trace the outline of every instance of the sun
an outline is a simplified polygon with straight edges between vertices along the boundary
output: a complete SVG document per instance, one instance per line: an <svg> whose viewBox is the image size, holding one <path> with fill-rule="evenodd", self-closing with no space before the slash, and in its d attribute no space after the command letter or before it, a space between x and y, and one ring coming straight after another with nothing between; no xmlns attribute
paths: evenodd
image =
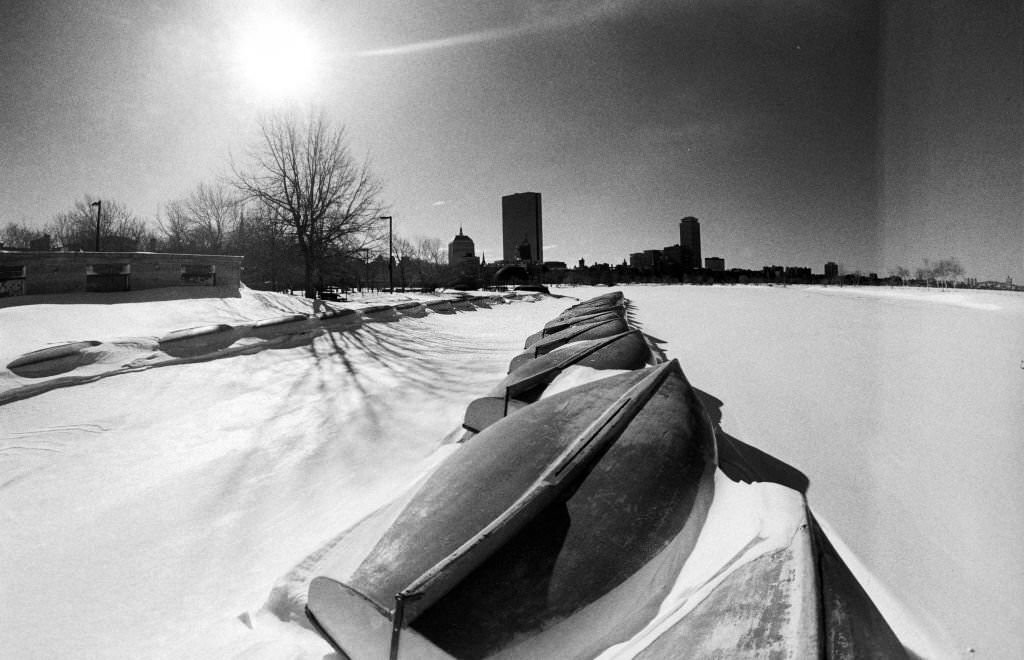
<svg viewBox="0 0 1024 660"><path fill-rule="evenodd" d="M312 33L284 17L276 15L265 15L239 24L234 53L235 66L248 93L256 94L261 97L278 99L299 97L312 92L320 67L317 49Z"/></svg>

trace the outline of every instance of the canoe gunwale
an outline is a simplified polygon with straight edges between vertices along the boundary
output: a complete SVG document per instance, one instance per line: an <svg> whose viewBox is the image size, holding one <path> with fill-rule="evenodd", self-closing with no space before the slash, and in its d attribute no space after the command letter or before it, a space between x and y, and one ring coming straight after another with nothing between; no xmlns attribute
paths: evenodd
<svg viewBox="0 0 1024 660"><path fill-rule="evenodd" d="M683 375L677 360L672 361L650 368L650 373L630 388L609 406L574 439L524 493L491 522L455 550L417 577L398 593L405 602L420 602L432 588L442 593L435 594L431 603L452 588L474 565L466 565L464 559L480 547L488 555L494 550L489 547L498 541L498 547L509 534L516 531L539 511L555 500L571 481L586 474L623 432L669 376L674 373ZM418 611L395 623L404 627L414 619Z"/></svg>
<svg viewBox="0 0 1024 660"><path fill-rule="evenodd" d="M566 369L585 360L596 353L632 335L636 335L640 341L645 341L640 330L630 329L621 333L588 341L588 345L564 351L562 355L555 354L558 358L542 370L517 376L515 371L506 378L505 386L487 396L478 398L469 403L463 421L462 428L474 432L479 432L488 425L535 401L542 393L525 398L521 396L547 387ZM495 417L492 401L499 398L503 400L500 416ZM528 368L522 364L516 371L522 371Z"/></svg>
<svg viewBox="0 0 1024 660"><path fill-rule="evenodd" d="M534 357L544 355L572 341L579 336L606 325L616 323L625 323L623 319L616 317L600 321L592 322L575 326L571 326L553 334L545 336L527 349L532 352Z"/></svg>
<svg viewBox="0 0 1024 660"><path fill-rule="evenodd" d="M535 387L541 383L543 379L553 372L559 372L585 359L600 350L631 334L640 334L638 330L631 329L606 337L598 338L593 345L582 348L577 351L567 354L565 358L555 363L547 370L521 378L506 385L506 397L513 397Z"/></svg>

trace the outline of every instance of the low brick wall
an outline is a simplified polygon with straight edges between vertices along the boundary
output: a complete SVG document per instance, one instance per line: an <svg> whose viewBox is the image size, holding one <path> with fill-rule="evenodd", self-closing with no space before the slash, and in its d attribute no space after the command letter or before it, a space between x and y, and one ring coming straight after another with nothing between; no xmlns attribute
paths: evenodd
<svg viewBox="0 0 1024 660"><path fill-rule="evenodd" d="M235 288L239 287L242 256L173 254L134 252L60 252L0 251L0 298L19 295L53 294L98 291L120 291L187 286L210 286Z"/></svg>

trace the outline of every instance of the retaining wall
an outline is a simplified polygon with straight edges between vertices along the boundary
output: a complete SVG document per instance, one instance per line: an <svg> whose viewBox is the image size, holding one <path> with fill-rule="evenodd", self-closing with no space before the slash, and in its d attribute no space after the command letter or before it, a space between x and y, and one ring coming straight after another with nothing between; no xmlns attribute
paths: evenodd
<svg viewBox="0 0 1024 660"><path fill-rule="evenodd" d="M123 291L169 287L196 286L239 287L242 256L149 253L141 252L60 252L0 251L0 298L21 295L50 294L96 291Z"/></svg>

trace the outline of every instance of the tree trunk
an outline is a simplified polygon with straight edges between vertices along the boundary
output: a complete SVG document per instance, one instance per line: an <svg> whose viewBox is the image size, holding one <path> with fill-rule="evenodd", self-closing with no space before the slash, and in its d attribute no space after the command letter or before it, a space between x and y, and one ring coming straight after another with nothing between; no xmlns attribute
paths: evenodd
<svg viewBox="0 0 1024 660"><path fill-rule="evenodd" d="M316 299L315 272L314 260L311 254L304 251L303 255L304 261L304 296L311 299Z"/></svg>

